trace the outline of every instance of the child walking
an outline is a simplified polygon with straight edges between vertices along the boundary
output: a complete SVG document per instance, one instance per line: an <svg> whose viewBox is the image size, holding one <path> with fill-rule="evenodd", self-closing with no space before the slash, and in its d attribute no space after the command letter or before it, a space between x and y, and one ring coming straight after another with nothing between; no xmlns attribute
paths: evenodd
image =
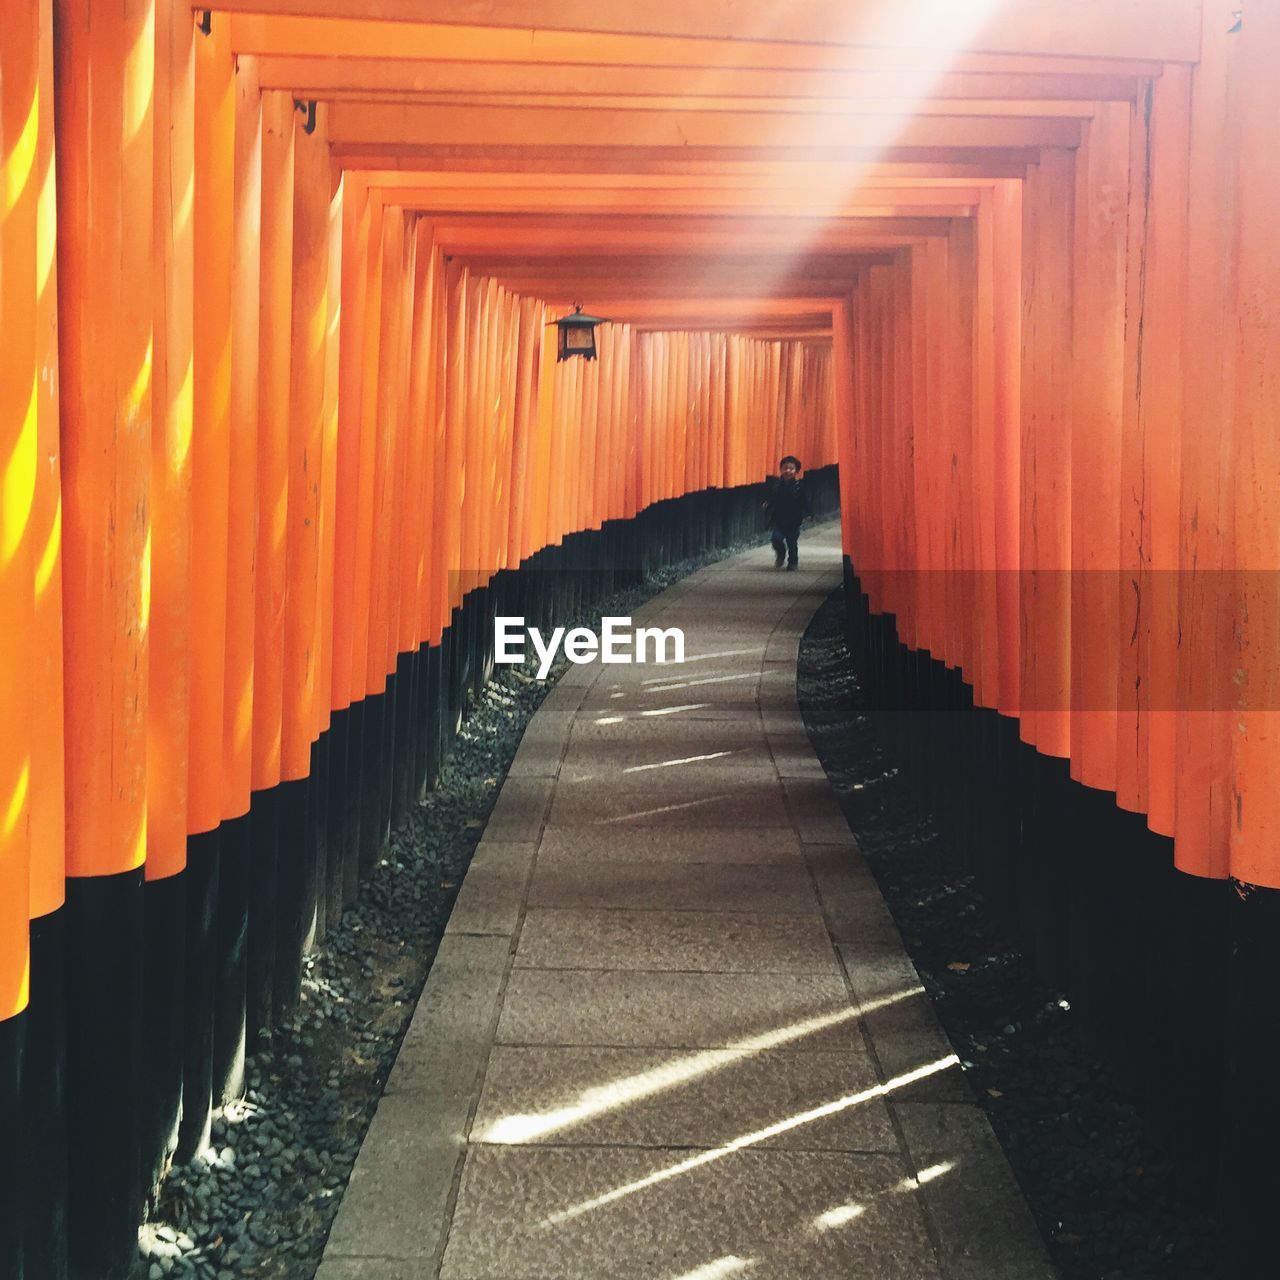
<svg viewBox="0 0 1280 1280"><path fill-rule="evenodd" d="M787 570L796 570L798 561L798 534L803 520L811 511L800 473L802 468L800 460L791 454L780 459L778 476L772 478L764 506L769 518L772 531L772 545L775 552L775 568L781 569L785 563Z"/></svg>

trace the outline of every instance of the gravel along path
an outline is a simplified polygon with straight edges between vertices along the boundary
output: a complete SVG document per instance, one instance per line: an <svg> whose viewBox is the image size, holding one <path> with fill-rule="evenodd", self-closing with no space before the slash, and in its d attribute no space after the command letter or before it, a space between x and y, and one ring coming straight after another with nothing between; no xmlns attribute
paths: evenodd
<svg viewBox="0 0 1280 1280"><path fill-rule="evenodd" d="M141 1230L137 1279L234 1280L238 1277L312 1280L351 1169L425 979L463 876L529 718L567 665L562 656L545 684L532 678L533 666L502 666L470 711L438 785L392 836L389 851L361 886L359 900L329 933L322 949L305 959L302 1001L297 1019L275 1031L270 1044L247 1063L247 1096L213 1121L213 1151L169 1172L150 1220ZM644 583L600 602L589 614L566 624L596 626L603 615L624 615L696 568L765 541L760 538L655 572Z"/></svg>
<svg viewBox="0 0 1280 1280"><path fill-rule="evenodd" d="M1081 1042L1066 997L1042 985L1021 953L993 932L971 878L958 873L942 853L931 817L908 798L907 789L874 740L841 628L843 593L839 590L820 608L801 643L798 694L812 741L968 1077L974 1095L987 1112L1065 1280L1205 1280L1213 1274L1214 1223L1175 1195L1172 1167L1147 1142L1139 1115L1108 1067Z"/></svg>

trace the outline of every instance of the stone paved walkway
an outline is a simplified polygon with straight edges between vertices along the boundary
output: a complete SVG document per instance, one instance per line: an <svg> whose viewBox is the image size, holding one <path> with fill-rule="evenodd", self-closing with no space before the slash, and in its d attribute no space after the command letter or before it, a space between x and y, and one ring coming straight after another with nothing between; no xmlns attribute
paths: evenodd
<svg viewBox="0 0 1280 1280"><path fill-rule="evenodd" d="M801 570L775 573L767 547L703 569L638 609L635 622L685 629L686 664L572 667L531 722L473 861L332 1232L318 1280L725 1280L1044 1280L1054 1274L1006 1162L970 1092L810 747L795 700L798 637L839 576L838 530L831 525L803 538Z"/></svg>

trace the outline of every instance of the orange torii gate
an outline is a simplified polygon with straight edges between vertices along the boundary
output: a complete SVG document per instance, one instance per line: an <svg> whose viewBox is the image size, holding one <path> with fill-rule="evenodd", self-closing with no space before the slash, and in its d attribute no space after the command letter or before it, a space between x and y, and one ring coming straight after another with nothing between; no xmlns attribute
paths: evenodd
<svg viewBox="0 0 1280 1280"><path fill-rule="evenodd" d="M1040 823L1077 802L1135 815L1121 883L1187 943L1210 1031L1162 1041L1204 1090L1229 1089L1254 1122L1225 1129L1226 1202L1244 1229L1265 1218L1274 1015L1277 854L1277 383L1271 368L1280 280L1273 229L1280 195L1267 152L1276 109L1274 5L1192 0L916 7L817 0L787 6L786 31L743 29L741 4L569 3L530 6L406 0L94 0L6 0L0 51L0 478L0 1125L27 1111L48 1125L27 1175L50 1209L23 1227L8 1185L16 1143L0 1150L0 1264L24 1238L63 1247L49 1221L69 1202L75 1265L101 1275L124 1266L143 1193L172 1151L202 1145L212 1109L240 1091L246 1042L296 1001L302 951L349 900L399 806L431 777L477 665L474 633L501 575L574 557L766 475L783 451L816 466L838 462L855 627L885 680L970 700L1035 785ZM575 301L609 317L598 363L556 365L547 321ZM1018 888L1041 922L1055 893L1111 874L1062 848ZM1041 963L1069 980L1071 968L1047 945Z"/></svg>

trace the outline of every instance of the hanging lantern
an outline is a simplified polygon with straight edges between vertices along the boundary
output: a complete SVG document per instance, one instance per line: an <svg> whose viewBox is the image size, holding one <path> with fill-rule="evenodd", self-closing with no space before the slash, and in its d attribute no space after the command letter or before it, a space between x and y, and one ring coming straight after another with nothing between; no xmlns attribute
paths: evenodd
<svg viewBox="0 0 1280 1280"><path fill-rule="evenodd" d="M595 327L605 321L601 318L583 314L579 304L571 314L555 321L558 331L557 361L564 361L573 356L579 356L589 360L596 359Z"/></svg>

